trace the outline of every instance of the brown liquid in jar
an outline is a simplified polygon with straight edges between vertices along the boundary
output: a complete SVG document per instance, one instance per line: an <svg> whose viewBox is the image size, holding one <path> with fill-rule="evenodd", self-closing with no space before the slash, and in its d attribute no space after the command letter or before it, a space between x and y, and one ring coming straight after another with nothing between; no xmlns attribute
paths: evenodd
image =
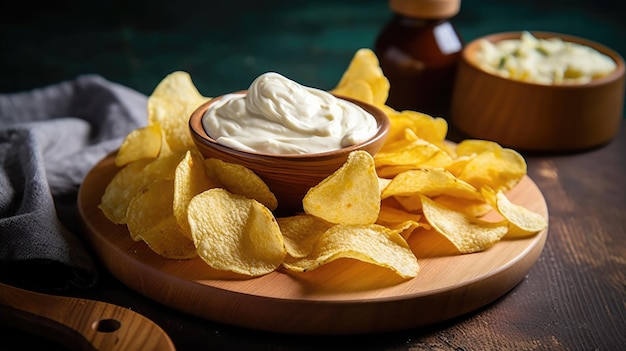
<svg viewBox="0 0 626 351"><path fill-rule="evenodd" d="M391 21L383 28L376 41L374 48L385 76L389 79L391 85L387 105L397 110L414 110L434 116L447 117L449 110L453 84L455 79L457 62L464 44L457 30L447 18L428 18L455 14L459 10L449 9L436 14L429 12L430 9L418 8L419 0L391 0L390 5L395 14ZM442 3L459 3L452 1L442 1Z"/></svg>

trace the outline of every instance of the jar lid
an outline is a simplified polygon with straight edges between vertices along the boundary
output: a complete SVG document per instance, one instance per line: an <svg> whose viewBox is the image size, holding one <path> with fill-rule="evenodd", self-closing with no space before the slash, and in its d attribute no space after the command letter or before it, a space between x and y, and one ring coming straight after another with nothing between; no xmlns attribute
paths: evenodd
<svg viewBox="0 0 626 351"><path fill-rule="evenodd" d="M461 0L389 0L389 5L392 10L403 15L420 18L430 18L434 19L449 18L454 16L459 13Z"/></svg>

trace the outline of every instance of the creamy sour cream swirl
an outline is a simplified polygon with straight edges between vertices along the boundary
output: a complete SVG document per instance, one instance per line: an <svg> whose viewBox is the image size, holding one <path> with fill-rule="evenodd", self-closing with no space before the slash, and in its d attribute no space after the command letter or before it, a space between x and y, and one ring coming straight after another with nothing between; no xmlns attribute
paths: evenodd
<svg viewBox="0 0 626 351"><path fill-rule="evenodd" d="M335 97L329 93L322 90L301 85L277 73L269 72L258 76L249 87L247 94L228 94L210 107L203 117L202 123L206 133L220 144L243 151L276 154L305 154L325 152L351 146L366 140L376 134L377 126L375 118L363 109L355 104Z"/></svg>

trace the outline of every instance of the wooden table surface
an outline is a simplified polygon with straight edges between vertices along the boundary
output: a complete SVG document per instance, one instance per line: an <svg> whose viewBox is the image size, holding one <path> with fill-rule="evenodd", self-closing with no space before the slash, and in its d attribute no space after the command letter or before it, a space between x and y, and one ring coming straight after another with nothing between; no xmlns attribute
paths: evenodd
<svg viewBox="0 0 626 351"><path fill-rule="evenodd" d="M626 252L626 195L624 177L626 173L626 124L622 123L619 135L608 145L589 151L559 155L526 155L529 176L536 182L546 198L550 215L550 227L546 245L539 259L522 282L506 295L482 309L438 325L383 334L333 337L274 334L220 324L185 314L163 306L138 294L104 272L96 288L83 293L79 297L104 301L122 306L144 315L160 326L171 338L177 350L215 349L268 350L326 350L351 348L373 350L623 350L626 346Z"/></svg>

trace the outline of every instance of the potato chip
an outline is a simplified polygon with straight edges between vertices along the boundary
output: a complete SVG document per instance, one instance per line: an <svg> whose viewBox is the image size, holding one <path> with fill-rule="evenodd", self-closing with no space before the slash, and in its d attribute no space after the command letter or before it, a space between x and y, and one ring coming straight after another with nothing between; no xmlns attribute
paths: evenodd
<svg viewBox="0 0 626 351"><path fill-rule="evenodd" d="M485 140L471 139L463 140L457 144L455 151L458 156L470 156L474 154L478 154L489 151L501 150L502 148L498 143L491 141Z"/></svg>
<svg viewBox="0 0 626 351"><path fill-rule="evenodd" d="M141 159L128 164L120 169L109 182L106 187L98 207L111 222L117 224L122 224L126 223L126 213L128 205L135 194L143 185L139 180L143 173L143 170L147 164L151 162L149 159Z"/></svg>
<svg viewBox="0 0 626 351"><path fill-rule="evenodd" d="M448 129L448 124L445 119L438 117L436 118L426 114L415 111L407 110L399 112L388 114L391 126L387 141L392 141L406 138L406 130L408 129L415 133L418 137L436 145L442 145L446 137Z"/></svg>
<svg viewBox="0 0 626 351"><path fill-rule="evenodd" d="M511 149L504 148L495 149L482 152L471 159L459 174L458 178L463 180L472 185L477 189L481 189L484 185L496 190L508 191L513 188L527 174L527 167L524 158L517 152Z"/></svg>
<svg viewBox="0 0 626 351"><path fill-rule="evenodd" d="M475 200L465 199L457 197L445 195L436 196L436 202L450 209L472 217L482 217L494 209L482 200ZM418 194L410 196L398 196L394 197L398 203L400 203L404 210L410 213L418 213L422 212L422 203Z"/></svg>
<svg viewBox="0 0 626 351"><path fill-rule="evenodd" d="M506 237L524 237L535 234L548 226L547 219L538 213L533 212L526 208L512 203L502 191L495 192L491 189L484 187L481 191L496 210L501 215L509 222L509 232Z"/></svg>
<svg viewBox="0 0 626 351"><path fill-rule="evenodd" d="M411 213L417 213L422 211L422 206L419 194L413 194L415 195L401 196L394 196L394 199L401 205L402 209Z"/></svg>
<svg viewBox="0 0 626 351"><path fill-rule="evenodd" d="M383 202L377 219L376 224L383 225L388 228L398 231L403 237L408 238L415 228L424 227L430 230L430 227L424 223L420 222L422 215L418 213L414 213L410 212L390 206L387 206L385 202Z"/></svg>
<svg viewBox="0 0 626 351"><path fill-rule="evenodd" d="M191 232L188 221L188 205L192 198L202 192L211 188L219 187L219 184L213 181L206 175L203 163L204 159L198 150L193 149L188 151L176 168L174 178L173 213L180 226L183 233L187 238L192 239Z"/></svg>
<svg viewBox="0 0 626 351"><path fill-rule="evenodd" d="M419 168L400 173L396 175L383 191L381 197L382 199L392 196L408 196L417 194L421 194L430 197L445 195L467 199L476 200L482 200L482 195L478 190L469 184L457 178L449 172L443 169L437 169Z"/></svg>
<svg viewBox="0 0 626 351"><path fill-rule="evenodd" d="M406 241L398 232L377 224L349 226L336 225L327 230L318 240L311 254L303 258L293 258L287 257L283 265L287 269L298 272L304 272L314 270L322 265L327 264L340 258L350 258L388 268L403 278L413 278L418 274L419 266L416 258Z"/></svg>
<svg viewBox="0 0 626 351"><path fill-rule="evenodd" d="M110 221L116 224L125 224L128 205L136 192L146 185L156 180L163 179L173 179L176 167L184 155L184 153L171 153L166 155L159 155L155 160L148 160L144 159L132 162L116 173L105 189L99 207Z"/></svg>
<svg viewBox="0 0 626 351"><path fill-rule="evenodd" d="M154 181L140 189L131 200L128 207L127 226L131 236L136 241L143 240L153 252L170 259L188 259L197 257L196 249L192 241L186 238L179 227L173 212L173 202L174 182L171 178Z"/></svg>
<svg viewBox="0 0 626 351"><path fill-rule="evenodd" d="M166 76L157 86L148 99L148 125L157 124L161 125L162 130L165 135L165 140L174 152L182 152L195 147L194 143L189 130L188 123L189 117L194 110L209 99L201 95L192 81L190 76L187 72L177 71Z"/></svg>
<svg viewBox="0 0 626 351"><path fill-rule="evenodd" d="M153 159L157 157L161 148L162 134L160 125L155 123L132 131L126 136L121 145L115 158L115 164L119 167L123 166L131 162L146 158L149 159Z"/></svg>
<svg viewBox="0 0 626 351"><path fill-rule="evenodd" d="M378 179L379 181L379 188L382 194L382 192L387 186L391 181L391 179L379 177Z"/></svg>
<svg viewBox="0 0 626 351"><path fill-rule="evenodd" d="M251 170L241 165L227 162L213 158L209 158L204 160L205 171L209 178L230 192L244 196L258 201L266 206L272 211L276 209L278 204L275 196L263 180Z"/></svg>
<svg viewBox="0 0 626 351"><path fill-rule="evenodd" d="M293 216L276 218L284 238L285 246L288 254L292 257L299 258L304 257L311 253L317 241L321 235L333 225L333 224L311 215L303 214Z"/></svg>
<svg viewBox="0 0 626 351"><path fill-rule="evenodd" d="M446 171L447 170L457 177L467 165L471 160L472 158L476 157L476 154L474 154L470 156L458 156L453 157L452 162L445 166Z"/></svg>
<svg viewBox="0 0 626 351"><path fill-rule="evenodd" d="M481 217L485 215L495 209L483 199L477 200L465 199L453 196L445 195L441 195L436 198L437 203L455 211L460 212L472 217Z"/></svg>
<svg viewBox="0 0 626 351"><path fill-rule="evenodd" d="M403 172L421 168L428 169L428 168L435 169L439 169L443 168L447 169L450 161L450 157L445 153L441 152L442 153L436 153L433 157L428 160L423 162L418 165L407 164L403 164L391 166L384 166L377 168L377 172L380 177L392 178L399 174Z"/></svg>
<svg viewBox="0 0 626 351"><path fill-rule="evenodd" d="M373 104L374 94L371 87L368 82L362 79L357 79L359 80L350 81L346 83L342 86L330 91L334 94L338 96L342 96L352 98L366 103Z"/></svg>
<svg viewBox="0 0 626 351"><path fill-rule="evenodd" d="M370 224L375 222L380 208L380 196L379 181L372 156L365 151L352 151L343 166L308 191L303 198L303 208L306 213L336 224Z"/></svg>
<svg viewBox="0 0 626 351"><path fill-rule="evenodd" d="M388 228L399 233L403 238L407 239L419 228L423 228L430 231L431 227L429 225L418 221L411 220L407 220L401 223L393 224L388 224L384 226Z"/></svg>
<svg viewBox="0 0 626 351"><path fill-rule="evenodd" d="M193 239L200 257L210 266L215 269L229 271L250 276L259 276L272 272L281 265L286 255L286 251L282 234L276 220L268 208L257 201L243 196L231 193L221 188L215 188L206 191L194 197L190 202L188 210L189 222Z"/></svg>
<svg viewBox="0 0 626 351"><path fill-rule="evenodd" d="M417 222L421 219L421 214L409 212L404 210L389 206L382 205L376 223L381 225L394 224L401 223L410 219Z"/></svg>
<svg viewBox="0 0 626 351"><path fill-rule="evenodd" d="M453 162L452 158L446 151L427 141L419 138L415 140L405 140L389 145L384 146L374 157L378 174L382 177L392 177L401 172L416 168L444 168Z"/></svg>
<svg viewBox="0 0 626 351"><path fill-rule="evenodd" d="M367 82L371 88L373 95L372 104L379 106L384 105L388 97L390 86L388 79L384 75L376 55L371 49L363 48L356 51L346 70L343 74L339 82L332 92L336 90L340 90L356 81L363 80Z"/></svg>
<svg viewBox="0 0 626 351"><path fill-rule="evenodd" d="M508 221L494 222L489 222L478 219L450 209L425 196L420 195L424 215L429 224L439 233L443 235L462 253L470 253L483 251L491 247L503 237L508 231Z"/></svg>

